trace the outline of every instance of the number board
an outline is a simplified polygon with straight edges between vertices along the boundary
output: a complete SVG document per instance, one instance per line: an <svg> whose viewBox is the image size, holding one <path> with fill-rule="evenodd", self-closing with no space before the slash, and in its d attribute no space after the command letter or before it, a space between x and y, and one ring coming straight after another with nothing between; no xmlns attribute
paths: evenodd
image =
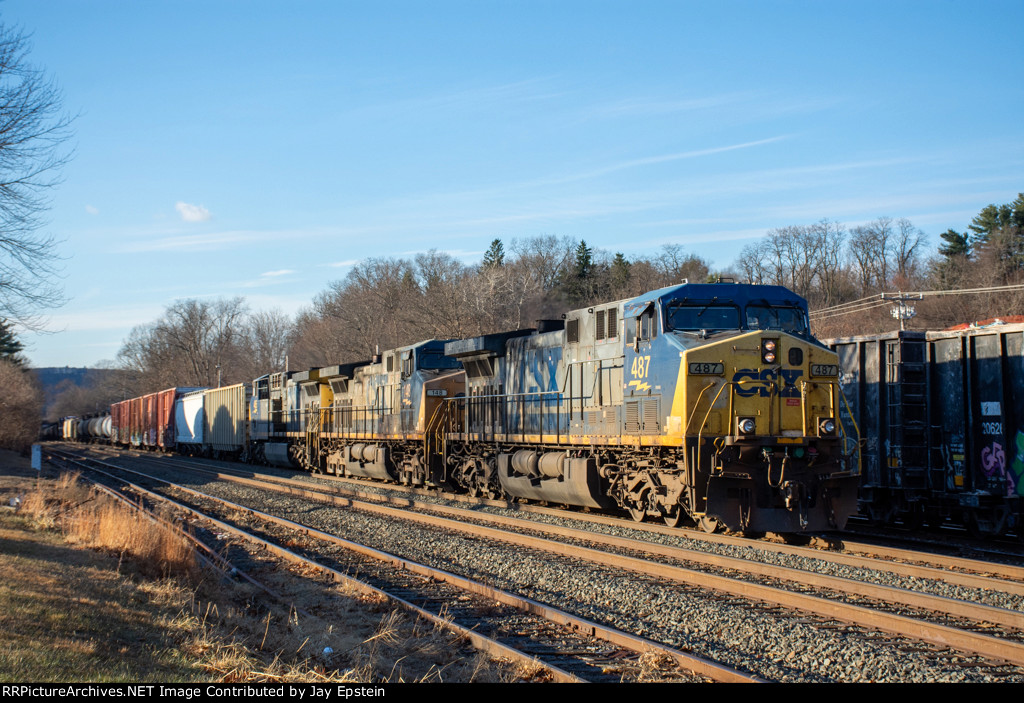
<svg viewBox="0 0 1024 703"><path fill-rule="evenodd" d="M724 363L702 362L691 362L689 365L689 373L693 375L724 375Z"/></svg>

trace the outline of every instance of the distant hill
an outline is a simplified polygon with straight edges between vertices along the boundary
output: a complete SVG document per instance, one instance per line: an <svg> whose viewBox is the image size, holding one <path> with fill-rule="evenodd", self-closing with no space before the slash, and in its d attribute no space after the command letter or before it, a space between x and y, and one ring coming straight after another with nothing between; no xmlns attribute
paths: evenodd
<svg viewBox="0 0 1024 703"><path fill-rule="evenodd" d="M44 394L44 416L49 416L54 402L58 395L72 387L84 388L91 388L99 386L117 372L116 370L72 367L48 367L31 369L36 375Z"/></svg>
<svg viewBox="0 0 1024 703"><path fill-rule="evenodd" d="M53 387L64 381L69 381L76 386L91 385L102 378L105 374L109 374L110 370L99 369L66 367L49 367L32 369L43 388Z"/></svg>

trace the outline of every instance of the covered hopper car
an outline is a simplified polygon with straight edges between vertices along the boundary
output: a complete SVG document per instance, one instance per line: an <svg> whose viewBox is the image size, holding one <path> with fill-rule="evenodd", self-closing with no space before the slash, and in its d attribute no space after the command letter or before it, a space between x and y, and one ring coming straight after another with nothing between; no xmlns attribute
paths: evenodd
<svg viewBox="0 0 1024 703"><path fill-rule="evenodd" d="M909 527L952 521L962 523L976 536L991 536L1024 529L1024 325L1014 324L956 331L906 331L825 341L837 353L842 371L842 382L853 416L865 439L863 454L864 477L860 497L860 513L880 523L900 522Z"/></svg>

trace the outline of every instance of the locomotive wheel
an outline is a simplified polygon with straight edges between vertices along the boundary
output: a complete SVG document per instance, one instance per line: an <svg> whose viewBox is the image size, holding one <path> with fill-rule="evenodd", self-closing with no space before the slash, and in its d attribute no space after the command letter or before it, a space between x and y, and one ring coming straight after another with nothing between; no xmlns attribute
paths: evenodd
<svg viewBox="0 0 1024 703"><path fill-rule="evenodd" d="M663 514L663 521L668 527L675 528L680 526L684 520L685 514L683 510L677 506L672 512Z"/></svg>
<svg viewBox="0 0 1024 703"><path fill-rule="evenodd" d="M699 528L706 533L712 534L718 531L720 527L720 521L716 518L705 515L699 518L698 524Z"/></svg>
<svg viewBox="0 0 1024 703"><path fill-rule="evenodd" d="M629 510L630 515L634 521L639 522L643 522L647 513L643 509L630 507Z"/></svg>

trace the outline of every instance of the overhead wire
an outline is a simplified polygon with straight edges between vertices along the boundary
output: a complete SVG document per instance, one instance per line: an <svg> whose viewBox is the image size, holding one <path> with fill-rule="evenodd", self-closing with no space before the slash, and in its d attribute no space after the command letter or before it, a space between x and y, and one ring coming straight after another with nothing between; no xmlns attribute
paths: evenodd
<svg viewBox="0 0 1024 703"><path fill-rule="evenodd" d="M864 311L893 304L892 300L885 299L885 295L914 296L943 296L977 294L1004 292L1018 290L1024 290L1024 283L1007 285L968 289L952 290L936 290L913 292L885 293L839 304L816 310L810 311L809 316L813 319L826 319Z"/></svg>

